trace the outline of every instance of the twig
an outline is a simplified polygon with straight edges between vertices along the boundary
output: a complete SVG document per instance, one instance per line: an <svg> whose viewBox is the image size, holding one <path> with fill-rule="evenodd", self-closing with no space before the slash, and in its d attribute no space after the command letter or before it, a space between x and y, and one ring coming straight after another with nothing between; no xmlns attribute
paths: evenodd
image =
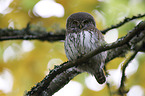
<svg viewBox="0 0 145 96"><path fill-rule="evenodd" d="M143 46L143 43L139 46L138 47L132 55L125 63L123 66L122 71L121 83L119 88L118 92L121 96L125 96L123 95L125 94L129 91L127 89L127 92L124 88L124 84L126 79L125 71L128 65L135 57L139 51L142 46Z"/></svg>
<svg viewBox="0 0 145 96"><path fill-rule="evenodd" d="M142 14L139 14L139 15L131 17L132 18L126 18L121 22L115 25L113 25L110 27L101 31L104 35L107 31L108 31L112 29L117 28L132 20L140 18L145 17L145 14L140 15Z"/></svg>
<svg viewBox="0 0 145 96"><path fill-rule="evenodd" d="M112 94L109 82L106 82L107 88L108 86L109 95L112 96Z"/></svg>

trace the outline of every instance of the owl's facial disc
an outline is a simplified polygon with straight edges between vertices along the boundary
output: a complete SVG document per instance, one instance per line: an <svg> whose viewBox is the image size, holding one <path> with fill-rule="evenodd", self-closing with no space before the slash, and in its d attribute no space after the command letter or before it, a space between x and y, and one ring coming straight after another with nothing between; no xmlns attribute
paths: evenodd
<svg viewBox="0 0 145 96"><path fill-rule="evenodd" d="M84 26L83 22L74 20L71 25L72 28L77 28L82 29Z"/></svg>
<svg viewBox="0 0 145 96"><path fill-rule="evenodd" d="M90 20L88 20L84 19L86 20L72 20L72 22L70 24L70 28L77 28L82 29L86 29L91 26L95 26L94 27L96 26L92 24L94 23Z"/></svg>
<svg viewBox="0 0 145 96"><path fill-rule="evenodd" d="M68 17L66 26L67 30L69 28L75 29L73 28L82 29L86 29L90 27L91 26L95 27L95 21L93 17L93 16L88 13L82 12L77 12L79 13L75 13Z"/></svg>

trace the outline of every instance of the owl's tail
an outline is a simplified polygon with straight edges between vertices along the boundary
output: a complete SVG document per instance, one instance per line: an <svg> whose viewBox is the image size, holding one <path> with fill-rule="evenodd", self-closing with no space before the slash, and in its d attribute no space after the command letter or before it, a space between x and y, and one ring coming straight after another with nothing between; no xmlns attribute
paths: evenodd
<svg viewBox="0 0 145 96"><path fill-rule="evenodd" d="M97 71L94 75L99 84L101 84L105 83L106 79L105 75L103 71L103 69L99 69L99 71Z"/></svg>

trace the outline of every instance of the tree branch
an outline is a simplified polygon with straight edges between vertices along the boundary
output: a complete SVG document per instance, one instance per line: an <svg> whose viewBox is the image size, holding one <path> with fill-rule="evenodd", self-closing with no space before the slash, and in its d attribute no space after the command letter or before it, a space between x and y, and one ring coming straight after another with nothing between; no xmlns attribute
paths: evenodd
<svg viewBox="0 0 145 96"><path fill-rule="evenodd" d="M73 77L81 73L76 70L76 66L79 64L81 64L93 56L99 53L107 50L107 57L105 61L106 63L115 58L115 57L124 56L125 53L129 50L136 50L137 48L137 43L142 40L144 39L143 44L143 45L139 51L141 51L145 50L145 21L143 22L142 22L126 35L126 36L119 39L115 42L111 44L107 44L103 46L98 47L97 49L85 55L81 58L75 61L66 62L59 66L57 66L52 70L50 72L43 80L31 89L31 91L27 92L26 95L29 96L41 96L45 95L50 96L56 92L61 88L67 84ZM28 23L26 28L22 29L23 30L13 29L0 29L0 41L9 40L36 40L45 41L43 40L50 41L55 41L64 40L65 37L64 32L65 34L65 30L61 30L58 32L52 33L54 32L49 32L37 30L30 30L30 24ZM109 29L110 30L114 28L117 28L130 21L131 20L143 17L145 16L145 14L142 15L134 16L131 18L127 18L122 22L105 30L102 31L102 33L106 33Z"/></svg>
<svg viewBox="0 0 145 96"><path fill-rule="evenodd" d="M65 34L66 30L64 29L54 32L47 32L43 30L44 31L40 30L31 30L30 23L28 23L26 27L26 28L20 30L16 29L10 29L4 28L6 29L0 29L0 41L9 40L33 40L48 41L57 41L64 40L65 38ZM108 31L112 29L117 28L132 20L144 17L145 15L145 14L141 15L140 13L139 15L131 17L132 18L125 18L124 21L121 22L115 25L112 25L111 27L101 31L104 34Z"/></svg>
<svg viewBox="0 0 145 96"><path fill-rule="evenodd" d="M124 85L125 87L125 82L126 78L125 71L130 62L133 60L143 45L143 42L141 42L141 43L132 55L125 63L122 68L122 74L120 88L119 86L118 92L121 96L125 96L123 95L125 94L129 91L127 90L125 90Z"/></svg>
<svg viewBox="0 0 145 96"><path fill-rule="evenodd" d="M119 39L115 42L111 44L107 44L103 46L98 47L97 49L93 51L88 54L84 55L82 58L78 59L75 61L71 61L61 64L63 65L58 66L53 70L39 83L34 87L27 93L27 96L39 96L41 94L42 96L43 91L46 90L55 77L58 77L56 76L62 73L68 69L72 67L77 66L79 64L81 64L90 58L99 53L104 51L113 49L114 50L113 48L115 48L119 47L119 49L123 46L128 46L130 49L132 45L133 47L134 45L145 37L145 21L143 22L142 22L136 26L133 30L129 32L126 36ZM108 57L107 55L107 58L112 58L106 60L110 60L113 58L116 58L114 57ZM114 56L116 55L112 55L110 56ZM47 94L49 94L48 92ZM56 93L56 90L55 91Z"/></svg>
<svg viewBox="0 0 145 96"><path fill-rule="evenodd" d="M30 30L30 26L29 23L28 23L26 28L22 29L23 30L13 29L0 29L0 41L9 40L33 40L48 41L57 41L64 40L65 38L65 34L64 36L65 30L63 29L59 31L56 31L56 33L52 32L48 32L44 31L34 30L35 31Z"/></svg>
<svg viewBox="0 0 145 96"><path fill-rule="evenodd" d="M101 31L104 35L106 32L115 28L117 28L132 20L140 18L145 17L145 14L140 15L142 14L139 14L139 15L131 17L132 18L126 18L121 22L115 25L113 25L110 27L106 29Z"/></svg>

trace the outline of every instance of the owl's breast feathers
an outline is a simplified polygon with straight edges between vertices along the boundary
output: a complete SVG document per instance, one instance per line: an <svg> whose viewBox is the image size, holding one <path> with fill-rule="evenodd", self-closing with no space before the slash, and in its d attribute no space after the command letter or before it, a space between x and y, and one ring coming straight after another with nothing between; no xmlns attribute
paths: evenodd
<svg viewBox="0 0 145 96"><path fill-rule="evenodd" d="M99 46L101 46L100 40L99 40L100 38L98 34L98 33L93 32L91 31L87 31L86 30L79 32L75 33L71 33L67 34L65 42L65 48L67 52L66 53L67 57L70 57L67 59L72 60L77 59L79 57L94 50Z"/></svg>

